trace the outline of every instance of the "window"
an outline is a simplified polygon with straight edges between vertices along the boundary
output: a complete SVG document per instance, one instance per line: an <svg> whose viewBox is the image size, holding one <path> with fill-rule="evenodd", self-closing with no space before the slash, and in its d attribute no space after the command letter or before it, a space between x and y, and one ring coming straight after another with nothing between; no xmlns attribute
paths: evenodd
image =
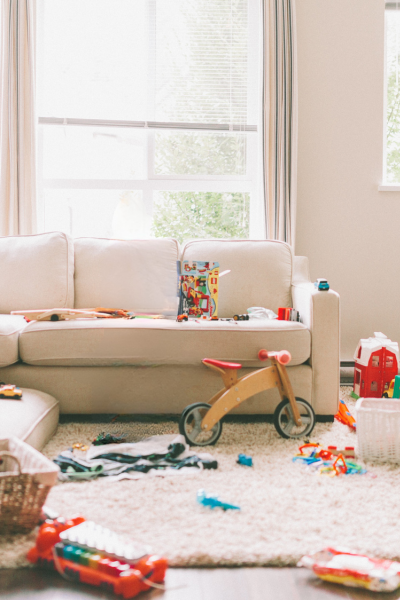
<svg viewBox="0 0 400 600"><path fill-rule="evenodd" d="M400 184L400 2L386 2L385 21L386 42L385 57L386 70L385 77L385 94L386 98L385 107L385 140L384 169L383 184Z"/></svg>
<svg viewBox="0 0 400 600"><path fill-rule="evenodd" d="M373 355L372 358L372 367L379 367L379 355Z"/></svg>
<svg viewBox="0 0 400 600"><path fill-rule="evenodd" d="M258 0L38 0L38 110L39 116L38 165L39 231L62 230L74 236L133 238L173 236L180 240L198 237L263 238L263 222L258 190L259 137L257 127L260 112L258 75L259 69Z"/></svg>
<svg viewBox="0 0 400 600"><path fill-rule="evenodd" d="M370 389L371 393L373 390L373 392L377 392L378 390L378 383L376 381L372 381L371 384Z"/></svg>

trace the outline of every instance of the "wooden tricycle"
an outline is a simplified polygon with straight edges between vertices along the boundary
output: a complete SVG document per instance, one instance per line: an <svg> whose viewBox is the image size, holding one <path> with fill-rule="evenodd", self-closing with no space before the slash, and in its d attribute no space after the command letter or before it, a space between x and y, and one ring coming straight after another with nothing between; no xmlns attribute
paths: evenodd
<svg viewBox="0 0 400 600"><path fill-rule="evenodd" d="M283 438L300 438L309 436L313 429L316 421L314 410L308 402L301 398L294 396L285 365L290 362L291 356L288 351L272 352L260 350L257 357L261 360L271 360L271 366L257 370L238 379L237 374L242 365L238 363L224 362L207 358L202 360L203 364L220 374L224 384L224 388L214 395L208 403L195 403L186 407L180 416L179 427L180 433L185 437L188 444L199 446L215 444L221 435L223 417L233 409L254 395L265 390L276 387L281 397L281 401L274 412L274 424L277 431Z"/></svg>

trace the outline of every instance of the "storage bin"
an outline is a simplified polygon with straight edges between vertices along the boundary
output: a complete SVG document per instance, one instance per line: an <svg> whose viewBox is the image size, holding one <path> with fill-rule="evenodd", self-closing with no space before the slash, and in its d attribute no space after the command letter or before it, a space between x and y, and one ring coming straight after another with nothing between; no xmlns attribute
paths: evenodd
<svg viewBox="0 0 400 600"><path fill-rule="evenodd" d="M0 534L26 533L33 529L38 523L42 507L50 489L57 482L59 467L29 445L15 437L6 439L0 439Z"/></svg>
<svg viewBox="0 0 400 600"><path fill-rule="evenodd" d="M356 404L356 427L358 443L358 454L361 459L372 462L377 462L400 463L400 400L387 398L359 398Z"/></svg>

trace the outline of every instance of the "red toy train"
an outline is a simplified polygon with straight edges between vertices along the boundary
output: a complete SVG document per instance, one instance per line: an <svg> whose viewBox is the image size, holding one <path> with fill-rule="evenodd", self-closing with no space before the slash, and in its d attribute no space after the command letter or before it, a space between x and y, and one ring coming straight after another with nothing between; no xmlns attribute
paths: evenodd
<svg viewBox="0 0 400 600"><path fill-rule="evenodd" d="M46 521L40 527L35 546L28 552L28 560L39 565L57 569L62 575L71 580L97 586L121 596L126 599L132 598L140 592L151 588L153 583L159 584L164 581L167 565L167 559L147 553L147 549L128 544L115 533L81 517L77 517L66 521L61 518Z"/></svg>

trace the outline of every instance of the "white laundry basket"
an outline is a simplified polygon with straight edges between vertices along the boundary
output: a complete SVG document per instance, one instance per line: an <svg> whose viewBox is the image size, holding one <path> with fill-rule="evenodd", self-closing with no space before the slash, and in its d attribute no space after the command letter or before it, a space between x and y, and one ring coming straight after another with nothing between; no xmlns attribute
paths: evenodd
<svg viewBox="0 0 400 600"><path fill-rule="evenodd" d="M400 399L378 398L359 398L356 404L356 427L358 442L358 454L363 460L373 462L381 462L400 463Z"/></svg>

